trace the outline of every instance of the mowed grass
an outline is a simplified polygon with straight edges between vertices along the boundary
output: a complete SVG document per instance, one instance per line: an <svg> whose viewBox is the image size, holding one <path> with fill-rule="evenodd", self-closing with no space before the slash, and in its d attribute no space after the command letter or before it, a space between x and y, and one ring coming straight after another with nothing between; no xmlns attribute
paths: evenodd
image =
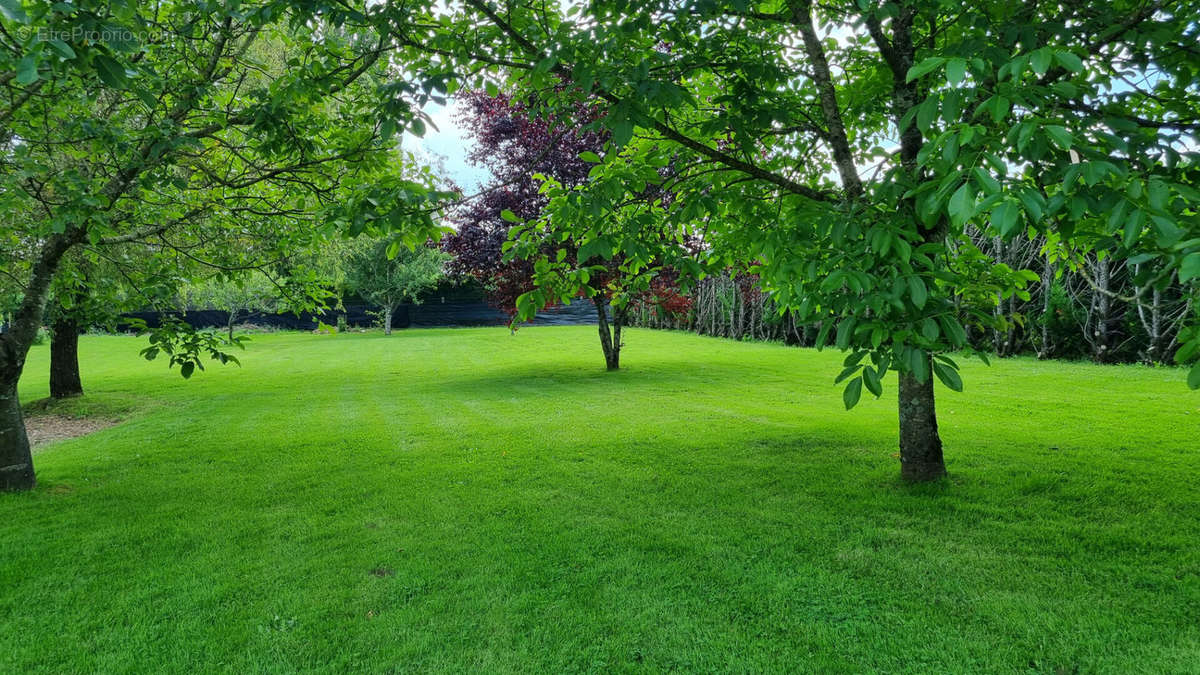
<svg viewBox="0 0 1200 675"><path fill-rule="evenodd" d="M629 331L622 373L604 372L594 327L401 331L395 335L256 335L240 368L214 366L190 381L136 356L141 340L90 336L81 342L84 384L99 410L136 406L127 422L91 436L55 444L36 455L40 484L33 493L0 497L0 672L474 671L479 672L1200 672L1200 394L1186 390L1181 370L1012 360L964 365L967 394L938 390L950 480L913 488L897 481L895 389L846 413L832 379L839 369L839 354L641 330ZM36 347L20 391L26 402L46 396L47 349Z"/></svg>

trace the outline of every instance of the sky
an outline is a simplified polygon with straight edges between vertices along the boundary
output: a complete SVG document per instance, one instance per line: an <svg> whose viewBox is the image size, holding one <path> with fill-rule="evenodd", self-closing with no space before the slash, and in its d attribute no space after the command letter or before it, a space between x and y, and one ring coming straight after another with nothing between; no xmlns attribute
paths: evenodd
<svg viewBox="0 0 1200 675"><path fill-rule="evenodd" d="M445 175L468 193L478 190L491 177L487 170L470 164L466 159L472 144L464 131L453 120L456 104L452 98L445 107L435 104L428 104L424 109L434 123L427 126L426 134L421 139L406 133L402 142L403 146L412 151L422 160L444 167Z"/></svg>

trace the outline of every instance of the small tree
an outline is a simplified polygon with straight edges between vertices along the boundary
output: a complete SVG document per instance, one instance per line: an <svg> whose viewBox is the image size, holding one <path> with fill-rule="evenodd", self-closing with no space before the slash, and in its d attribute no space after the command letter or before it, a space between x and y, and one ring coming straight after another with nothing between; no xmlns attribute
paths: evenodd
<svg viewBox="0 0 1200 675"><path fill-rule="evenodd" d="M234 343L234 327L238 322L255 313L275 313L281 308L280 288L262 272L254 272L244 277L224 278L214 278L187 288L185 305L190 309L217 309L227 312L226 332L228 342Z"/></svg>
<svg viewBox="0 0 1200 675"><path fill-rule="evenodd" d="M421 293L436 286L444 277L443 269L448 256L440 251L428 246L419 246L411 249L385 239L354 241L345 259L345 275L348 288L366 300L381 307L385 335L391 335L394 312L405 301L419 305Z"/></svg>
<svg viewBox="0 0 1200 675"><path fill-rule="evenodd" d="M544 176L541 192L550 199L539 220L513 229L506 258L524 258L534 262L533 289L517 297L517 319L530 319L543 307L581 295L591 300L597 311L601 346L608 370L619 370L622 332L634 300L651 292L651 283L663 274L683 283L699 274L700 268L694 257L696 241L681 230L665 227L658 211L669 196L651 183L669 159L663 154L644 164L605 178L620 190L641 184L636 197L613 209L598 211L587 209L577 190ZM603 160L595 153L583 152L583 160L598 163ZM515 219L515 214L505 213L506 218ZM575 241L588 242L576 248Z"/></svg>
<svg viewBox="0 0 1200 675"><path fill-rule="evenodd" d="M591 101L574 105L558 118L539 115L508 95L474 92L464 96L465 110L458 118L477 143L469 158L488 168L494 177L492 185L478 198L465 202L452 214L456 231L444 239L443 248L454 256L447 267L452 274L474 278L485 287L489 302L517 321L531 320L538 310L582 295L595 305L602 349L608 370L619 369L622 332L633 296L645 292L665 261L679 251L658 248L673 239L646 219L646 207L662 196L653 186L638 205L611 213L585 212L570 206L546 213L550 199L585 184L609 135L595 124L601 109ZM578 237L602 233L607 237L579 250ZM630 244L629 250L614 248L619 242ZM658 178L655 167L642 167Z"/></svg>

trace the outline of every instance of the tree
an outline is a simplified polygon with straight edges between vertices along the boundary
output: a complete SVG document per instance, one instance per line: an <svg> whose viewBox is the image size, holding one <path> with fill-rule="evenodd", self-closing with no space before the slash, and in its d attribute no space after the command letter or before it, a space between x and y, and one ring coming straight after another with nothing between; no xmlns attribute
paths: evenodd
<svg viewBox="0 0 1200 675"><path fill-rule="evenodd" d="M258 2L216 6L192 1L144 6L86 1L30 6L5 1L0 39L0 211L24 216L1 224L0 241L16 240L29 255L22 262L27 272L9 330L0 336L0 489L29 489L35 482L16 386L65 255L82 248L98 250L139 242L165 255L188 257L199 242L236 241L248 230L287 232L276 242L281 252L334 229L356 234L370 227L403 229L410 246L437 233L430 200L442 197L425 185L388 171L394 135L403 128L423 129L418 110L441 84L391 81L386 47L365 13L333 3ZM186 377L200 367L202 353L227 361L216 342L171 323L153 334L148 359L164 352ZM247 269L240 247L228 246L217 265L225 269Z"/></svg>
<svg viewBox="0 0 1200 675"><path fill-rule="evenodd" d="M348 289L382 308L382 323L385 335L391 335L394 311L404 302L420 304L420 294L435 287L444 277L444 266L448 256L437 249L429 246L421 246L411 249L399 246L399 242L382 239L375 240L364 238L353 242L346 259L345 275Z"/></svg>
<svg viewBox="0 0 1200 675"><path fill-rule="evenodd" d="M558 196L591 213L615 209L630 196L603 176L635 172L666 152L675 167L662 180L676 198L657 212L666 225L699 231L716 261L749 264L778 305L822 326L817 341L849 352L840 376L847 408L857 404L864 388L878 397L890 372L898 375L901 476L919 482L946 474L934 400L934 380L963 389L952 352L968 349L965 326L993 330L997 301L1022 292L1038 275L997 262L969 241L968 226L1007 241L1022 231L1058 237L1070 264L1101 252L1143 264L1137 285L1156 287L1177 270L1182 283L1200 275L1196 139L1200 124L1200 85L1194 20L1197 2L1054 5L1027 3L856 2L673 0L596 0L585 5L467 0L447 14L422 22L409 5L390 5L391 33L410 48L409 68L465 71L477 81L498 76L540 102L539 113L552 115L593 97L604 101L611 144L585 190ZM1200 328L1188 331L1176 358L1185 363L1200 354ZM1191 369L1189 384L1200 388L1199 364Z"/></svg>
<svg viewBox="0 0 1200 675"><path fill-rule="evenodd" d="M608 370L619 370L623 328L634 301L651 293L651 283L665 272L676 280L680 269L689 273L683 279L695 277L700 272L688 234L665 225L660 212L671 197L654 185L670 159L661 155L649 164L623 172L611 172L587 185L592 190L605 190L603 182L622 192L633 186L633 197L602 211L590 208L578 185L571 190L549 177L542 177L542 192L550 201L537 220L511 231L507 257L534 260L534 289L518 296L518 318L527 319L552 302L566 302L579 294L591 299L597 310L600 341ZM585 152L582 156L592 162L602 161L595 153ZM504 216L515 220L515 215L505 212ZM578 241L588 242L576 247Z"/></svg>
<svg viewBox="0 0 1200 675"><path fill-rule="evenodd" d="M185 306L190 309L217 309L227 312L226 330L227 339L231 344L234 340L234 327L239 321L254 313L267 313L279 311L283 303L279 286L263 273L252 273L243 277L231 279L213 278L191 286L185 290Z"/></svg>
<svg viewBox="0 0 1200 675"><path fill-rule="evenodd" d="M50 327L50 360L49 389L51 398L60 399L82 396L84 392L79 364L78 345L80 332L85 329L90 319L98 318L101 313L108 314L112 305L93 301L91 295L85 290L87 285L88 266L75 260L67 260L55 281L47 316Z"/></svg>
<svg viewBox="0 0 1200 675"><path fill-rule="evenodd" d="M617 234L611 214L583 213L570 209L545 210L556 194L565 194L586 183L608 136L593 128L601 109L592 101L581 102L555 117L533 115L525 104L502 93L472 92L463 97L464 111L459 117L476 142L470 158L489 169L494 181L476 198L467 200L453 212L455 231L443 240L443 248L454 255L448 268L455 274L474 278L486 288L490 302L510 315L514 322L532 319L538 310L582 295L595 305L602 353L608 370L619 370L623 328L633 298L647 290L652 279L662 268L662 260L647 256L662 234L648 221L630 210L623 218L625 236L638 237L651 248L638 249L638 255L617 255L601 241L581 251L576 243L575 230L580 228Z"/></svg>

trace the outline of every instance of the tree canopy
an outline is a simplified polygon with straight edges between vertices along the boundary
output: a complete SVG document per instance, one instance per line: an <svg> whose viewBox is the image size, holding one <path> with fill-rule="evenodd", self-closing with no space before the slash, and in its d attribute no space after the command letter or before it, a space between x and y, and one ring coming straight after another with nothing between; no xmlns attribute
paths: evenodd
<svg viewBox="0 0 1200 675"><path fill-rule="evenodd" d="M346 285L350 291L382 308L382 324L386 335L391 333L393 314L402 303L420 303L422 293L435 287L445 277L444 266L448 256L432 246L419 246L414 249L408 249L386 239L375 240L363 238L351 243L344 261Z"/></svg>

